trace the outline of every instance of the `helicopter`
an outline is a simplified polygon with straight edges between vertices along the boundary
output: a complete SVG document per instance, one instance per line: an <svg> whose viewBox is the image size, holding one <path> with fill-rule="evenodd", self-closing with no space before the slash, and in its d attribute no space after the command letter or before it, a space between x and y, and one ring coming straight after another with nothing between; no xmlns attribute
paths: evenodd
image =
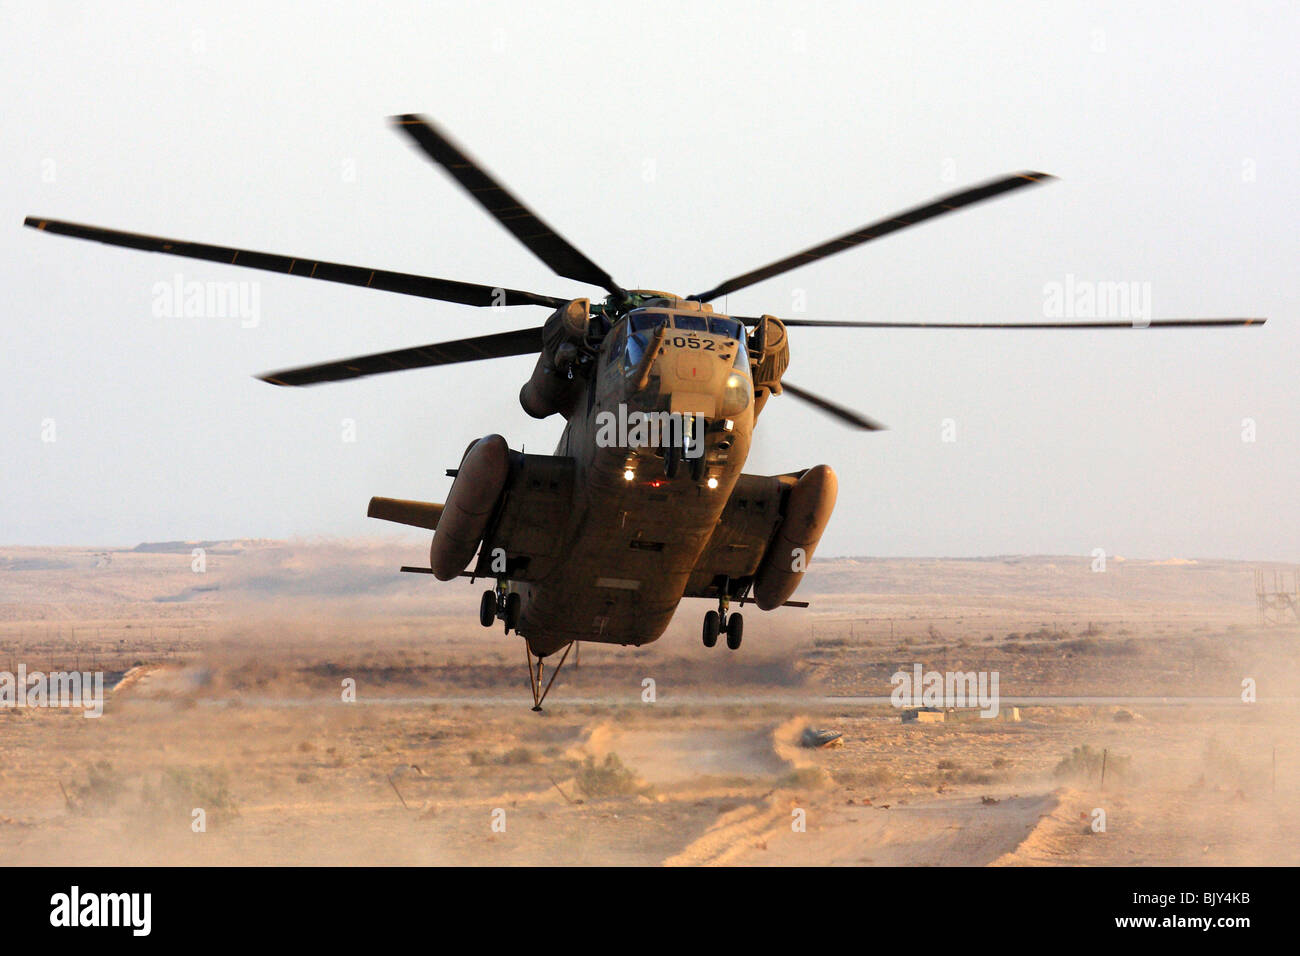
<svg viewBox="0 0 1300 956"><path fill-rule="evenodd" d="M454 479L444 503L372 497L369 517L433 531L428 564L400 569L449 581L462 577L493 582L480 596L479 623L522 636L534 710L539 711L571 649L580 641L639 646L658 640L686 597L715 604L702 616L702 644L741 648L746 604L765 611L808 603L793 600L835 507L838 485L834 469L824 464L768 477L743 473L757 421L769 399L789 394L855 429L875 432L885 427L872 418L785 380L792 328L1068 329L1173 328L1263 325L1265 319L1227 318L1011 323L873 321L724 315L711 302L772 277L955 211L1053 180L1051 174L1017 172L934 199L690 295L624 287L538 216L432 122L414 113L391 117L391 123L558 277L603 289L605 295L572 298L146 235L29 216L23 224L41 231L114 245L486 308L541 307L551 311L542 325L273 371L257 377L276 386L299 387L400 371L536 353L536 362L518 397L524 412L537 419L561 416L566 423L553 455L525 454L496 433L473 440L448 476ZM558 652L560 658L546 683L544 661Z"/></svg>

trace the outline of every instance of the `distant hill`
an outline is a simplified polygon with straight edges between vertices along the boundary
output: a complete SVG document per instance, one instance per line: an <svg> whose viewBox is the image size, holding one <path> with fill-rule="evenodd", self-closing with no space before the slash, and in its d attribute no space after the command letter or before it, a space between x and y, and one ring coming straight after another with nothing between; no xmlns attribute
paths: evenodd
<svg viewBox="0 0 1300 956"><path fill-rule="evenodd" d="M211 554L237 554L249 549L277 545L281 543L270 539L234 539L230 540L211 540L142 542L130 550L136 553L152 553L161 554L190 553L198 547Z"/></svg>

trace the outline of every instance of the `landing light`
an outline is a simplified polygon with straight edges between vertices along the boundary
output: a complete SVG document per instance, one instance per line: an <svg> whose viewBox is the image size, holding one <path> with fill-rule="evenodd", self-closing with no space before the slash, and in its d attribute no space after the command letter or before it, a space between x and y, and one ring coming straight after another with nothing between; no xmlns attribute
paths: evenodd
<svg viewBox="0 0 1300 956"><path fill-rule="evenodd" d="M726 419L724 422L724 430L731 432L734 428L734 421L730 419Z"/></svg>
<svg viewBox="0 0 1300 956"><path fill-rule="evenodd" d="M718 488L718 478L710 476L707 480L707 487L711 490Z"/></svg>
<svg viewBox="0 0 1300 956"><path fill-rule="evenodd" d="M634 480L635 476L635 472L632 468L628 468L624 470L623 476L626 481L630 482Z"/></svg>

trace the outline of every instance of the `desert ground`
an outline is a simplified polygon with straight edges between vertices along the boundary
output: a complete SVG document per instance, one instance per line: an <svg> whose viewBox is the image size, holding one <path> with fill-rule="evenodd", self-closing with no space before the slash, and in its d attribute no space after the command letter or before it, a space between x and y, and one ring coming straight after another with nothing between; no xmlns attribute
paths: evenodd
<svg viewBox="0 0 1300 956"><path fill-rule="evenodd" d="M176 542L125 548L0 548L0 671L96 670L106 674L104 716L87 720L77 708L0 707L0 864L900 865L1300 864L1300 625L1261 626L1256 614L1253 571L1276 565L1196 559L1110 560L1098 572L1090 556L941 559L818 558L797 596L812 605L765 614L748 607L743 647L704 649L697 633L706 602L685 601L667 635L643 649L584 644L560 674L541 714L531 712L521 640L477 624L478 585L398 573L399 564L419 564L427 542L402 536L383 540ZM908 722L889 699L893 673L923 670L998 672L1002 715L988 720L961 709ZM841 733L837 746L804 746L807 728Z"/></svg>

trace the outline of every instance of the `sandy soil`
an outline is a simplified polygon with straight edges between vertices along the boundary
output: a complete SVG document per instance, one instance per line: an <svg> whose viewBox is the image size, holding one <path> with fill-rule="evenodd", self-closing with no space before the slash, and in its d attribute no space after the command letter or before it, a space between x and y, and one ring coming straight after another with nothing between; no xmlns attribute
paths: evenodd
<svg viewBox="0 0 1300 956"><path fill-rule="evenodd" d="M702 603L686 605L663 640L640 650L586 645L560 676L542 715L530 713L519 639L477 627L475 587L394 573L418 546L404 540L376 543L208 542L199 574L189 545L139 550L0 548L0 668L102 669L115 687L99 720L71 710L0 708L0 864L179 863L929 865L1300 864L1299 629L1257 626L1250 563L1114 561L1106 574L1092 574L1087 558L1004 558L981 561L820 560L801 593L814 607L748 616L743 649L702 648L696 634ZM1015 721L969 719L907 724L887 701L891 674L916 662L931 670L998 670L1003 702L1033 698ZM842 732L841 746L810 750L798 742L805 726ZM1243 679L1257 681L1258 702L1241 702ZM1104 785L1090 755L1107 753ZM203 833L192 829L195 808L207 814ZM344 682L355 681L356 702L343 701Z"/></svg>

